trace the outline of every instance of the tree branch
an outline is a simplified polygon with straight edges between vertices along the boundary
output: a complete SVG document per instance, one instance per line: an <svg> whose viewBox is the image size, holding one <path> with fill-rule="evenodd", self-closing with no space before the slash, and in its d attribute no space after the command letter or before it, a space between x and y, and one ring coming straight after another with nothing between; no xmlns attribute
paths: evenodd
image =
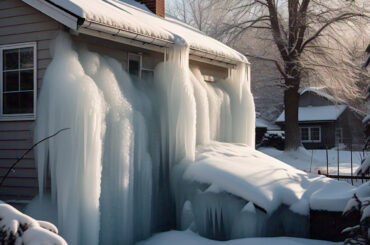
<svg viewBox="0 0 370 245"><path fill-rule="evenodd" d="M369 17L367 16L362 14L356 13L345 13L331 19L320 28L317 30L315 34L310 37L304 42L303 43L300 49L300 52L302 52L306 46L308 44L314 40L318 37L319 37L322 32L328 27L332 24L337 22L355 17Z"/></svg>
<svg viewBox="0 0 370 245"><path fill-rule="evenodd" d="M1 187L6 179L9 175L10 173L19 162L30 152L38 145L43 142L57 135L63 131L68 130L71 128L64 128L49 136L39 141L33 145L27 150L25 151L23 155L14 162L8 170L6 174L3 177L0 182L0 187Z"/></svg>

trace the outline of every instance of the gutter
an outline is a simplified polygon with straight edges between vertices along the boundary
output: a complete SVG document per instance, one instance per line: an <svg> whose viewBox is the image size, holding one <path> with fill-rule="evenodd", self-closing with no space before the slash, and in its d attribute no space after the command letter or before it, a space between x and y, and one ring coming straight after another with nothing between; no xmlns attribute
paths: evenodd
<svg viewBox="0 0 370 245"><path fill-rule="evenodd" d="M118 42L143 48L162 53L164 53L166 49L172 47L175 43L172 41L138 33L133 31L116 28L107 25L84 19L79 23L83 23L77 27L76 32L94 36ZM206 51L190 47L190 59L191 59L220 66L224 66L230 68L234 68L241 61L233 59L220 55L216 55Z"/></svg>

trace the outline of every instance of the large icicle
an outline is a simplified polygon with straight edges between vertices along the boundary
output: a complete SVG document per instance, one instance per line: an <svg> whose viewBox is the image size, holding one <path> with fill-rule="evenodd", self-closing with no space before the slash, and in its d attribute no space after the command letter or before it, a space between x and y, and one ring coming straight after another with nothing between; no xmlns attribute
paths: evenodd
<svg viewBox="0 0 370 245"><path fill-rule="evenodd" d="M158 87L160 104L160 114L162 141L162 155L168 158L168 162L172 164L176 163L183 159L184 157L193 160L195 156L196 132L196 106L193 88L190 78L189 69L189 48L184 44L171 48L168 53L168 61L158 65L155 70L155 83Z"/></svg>
<svg viewBox="0 0 370 245"><path fill-rule="evenodd" d="M41 194L43 190L47 163L50 164L53 197L58 207L58 226L63 237L72 245L83 244L93 245L98 243L100 222L99 217L99 205L101 170L102 146L102 140L105 130L105 104L100 92L92 79L86 75L78 60L77 53L71 49L71 43L66 34L61 34L56 38L53 53L53 60L46 70L42 88L39 99L37 120L35 134L36 141L44 138L63 128L69 128L68 131L63 132L45 143L45 147L36 152L36 156L39 172L40 190Z"/></svg>
<svg viewBox="0 0 370 245"><path fill-rule="evenodd" d="M134 140L133 117L133 110L131 105L122 94L115 75L109 65L104 58L83 48L80 52L80 60L85 70L94 80L102 92L109 108L109 111L106 117L106 123L107 127L104 142L102 178L102 191L100 199L101 207L101 221L100 240L106 244L126 244L128 245L133 243L133 207L134 205L133 200L134 192L133 188L134 158ZM123 77L125 83L131 83L127 75Z"/></svg>
<svg viewBox="0 0 370 245"><path fill-rule="evenodd" d="M230 94L232 106L232 116L233 124L232 128L233 134L233 138L232 142L239 143L244 143L251 147L255 148L255 111L253 97L250 90L249 67L243 63L239 63L236 69L231 70L231 75L225 85Z"/></svg>

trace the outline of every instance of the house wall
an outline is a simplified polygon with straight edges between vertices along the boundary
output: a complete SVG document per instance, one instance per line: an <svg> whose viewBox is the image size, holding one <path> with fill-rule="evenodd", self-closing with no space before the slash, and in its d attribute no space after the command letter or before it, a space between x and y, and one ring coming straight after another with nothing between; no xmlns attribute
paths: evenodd
<svg viewBox="0 0 370 245"><path fill-rule="evenodd" d="M49 17L36 10L19 0L0 0L0 45L33 42L37 42L37 83L38 91L40 90L43 76L47 67L51 61L50 48L51 42L56 36L63 26ZM28 149L32 146L33 142L34 127L35 121L26 121L0 121L0 178L2 178L11 165ZM31 200L38 192L37 175L35 165L34 152L32 151L18 164L0 188L0 200ZM163 54L101 39L80 34L72 37L76 46L87 46L90 51L96 51L115 58L121 62L123 67L127 67L128 53L138 53L142 54L143 69L154 69L156 65L164 59ZM210 75L221 78L226 78L228 73L228 69L195 61L191 61L190 64L198 66L205 75Z"/></svg>
<svg viewBox="0 0 370 245"><path fill-rule="evenodd" d="M363 117L358 115L348 108L347 108L338 119L336 123L336 127L344 129L343 130L343 142L346 146L349 149L352 143L352 148L355 150L362 150L363 147L365 143L365 136L362 124Z"/></svg>
<svg viewBox="0 0 370 245"><path fill-rule="evenodd" d="M320 106L333 105L333 102L332 102L324 97L318 95L312 92L308 91L309 92L306 92L300 96L299 106L303 107L310 106Z"/></svg>
<svg viewBox="0 0 370 245"><path fill-rule="evenodd" d="M38 90L40 89L42 78L47 67L51 60L49 48L51 40L54 38L61 25L52 19L36 10L19 0L0 0L0 45L28 42L37 42L37 68ZM11 165L33 144L33 135L34 121L0 121L0 178L2 178ZM0 200L27 200L33 198L37 191L37 178L35 168L34 155L33 150L18 164L4 183L0 188Z"/></svg>
<svg viewBox="0 0 370 245"><path fill-rule="evenodd" d="M308 126L320 126L321 128L321 142L317 142L303 143L304 147L307 149L325 149L326 147L331 148L335 146L335 123L333 122L312 122L310 123L299 123L300 128L301 127Z"/></svg>

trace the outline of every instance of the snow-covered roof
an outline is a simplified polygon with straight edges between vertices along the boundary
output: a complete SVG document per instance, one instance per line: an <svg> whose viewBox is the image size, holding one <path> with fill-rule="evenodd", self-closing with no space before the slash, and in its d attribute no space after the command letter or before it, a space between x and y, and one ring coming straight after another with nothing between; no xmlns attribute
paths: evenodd
<svg viewBox="0 0 370 245"><path fill-rule="evenodd" d="M59 8L67 14L70 14L78 18L78 23L75 30L90 29L116 36L123 35L132 39L139 37L148 43L159 43L182 44L185 42L189 45L192 52L197 56L197 52L209 54L238 62L248 62L245 56L224 44L185 24L171 17L161 18L152 13L147 11L139 4L132 5L132 0L125 0L125 2L114 0L22 0L60 22L67 22L63 16L48 9L44 6L53 5L49 8Z"/></svg>
<svg viewBox="0 0 370 245"><path fill-rule="evenodd" d="M299 114L298 119L300 122L309 121L333 121L337 120L340 115L342 114L347 107L347 105L331 105L329 106L317 106L299 107ZM277 122L285 122L285 111L283 111L280 115L276 121Z"/></svg>
<svg viewBox="0 0 370 245"><path fill-rule="evenodd" d="M255 123L256 127L261 128L267 128L269 130L279 129L279 126L269 122L269 121L266 120L262 118L256 118L256 122Z"/></svg>

